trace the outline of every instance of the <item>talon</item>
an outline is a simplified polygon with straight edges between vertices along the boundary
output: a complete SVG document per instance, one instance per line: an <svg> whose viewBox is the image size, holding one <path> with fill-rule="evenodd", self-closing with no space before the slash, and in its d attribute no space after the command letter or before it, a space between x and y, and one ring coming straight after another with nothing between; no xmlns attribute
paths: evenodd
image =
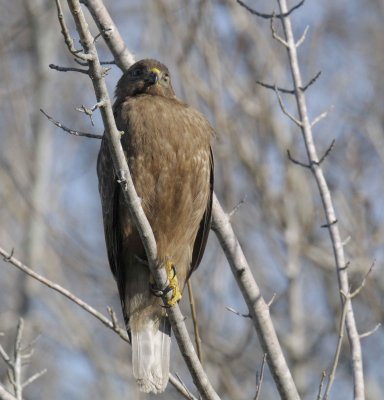
<svg viewBox="0 0 384 400"><path fill-rule="evenodd" d="M166 270L168 275L169 283L168 289L173 291L172 297L169 301L168 299L167 305L171 307L175 305L181 298L182 296L179 288L178 281L176 274L176 267L172 261L167 261L166 266L165 264Z"/></svg>
<svg viewBox="0 0 384 400"><path fill-rule="evenodd" d="M170 261L168 261L165 266L167 272L169 283L167 287L163 289L159 289L155 284L154 279L152 275L150 275L150 289L153 295L157 297L163 297L172 290L172 295L171 299L167 301L167 303L163 308L169 308L173 306L180 300L182 296L179 288L178 281L176 273L176 266Z"/></svg>

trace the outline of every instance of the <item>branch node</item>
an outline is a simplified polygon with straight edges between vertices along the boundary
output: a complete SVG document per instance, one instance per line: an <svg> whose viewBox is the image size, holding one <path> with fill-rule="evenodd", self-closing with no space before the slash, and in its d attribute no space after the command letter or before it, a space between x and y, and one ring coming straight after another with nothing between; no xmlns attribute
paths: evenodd
<svg viewBox="0 0 384 400"><path fill-rule="evenodd" d="M331 143L327 149L324 154L320 159L319 161L312 161L312 165L320 166L330 153L332 150L335 144L335 139L333 139Z"/></svg>
<svg viewBox="0 0 384 400"><path fill-rule="evenodd" d="M270 28L272 33L272 37L279 42L285 47L288 48L289 46L286 40L285 40L281 37L278 34L275 27L275 20L276 16L274 12L271 17L270 24Z"/></svg>
<svg viewBox="0 0 384 400"><path fill-rule="evenodd" d="M4 254L3 259L5 262L9 262L13 257L14 253L14 248L12 248L10 254L7 256L5 256Z"/></svg>

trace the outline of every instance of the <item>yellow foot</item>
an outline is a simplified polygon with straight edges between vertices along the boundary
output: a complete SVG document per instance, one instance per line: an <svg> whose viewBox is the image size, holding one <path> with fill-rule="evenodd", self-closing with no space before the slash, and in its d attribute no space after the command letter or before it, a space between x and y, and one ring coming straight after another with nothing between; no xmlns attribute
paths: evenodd
<svg viewBox="0 0 384 400"><path fill-rule="evenodd" d="M172 290L172 298L167 302L168 306L173 306L180 300L182 296L179 288L178 281L176 274L176 270L174 265L172 261L167 261L166 265L165 266L167 273L169 281L169 286L168 288Z"/></svg>

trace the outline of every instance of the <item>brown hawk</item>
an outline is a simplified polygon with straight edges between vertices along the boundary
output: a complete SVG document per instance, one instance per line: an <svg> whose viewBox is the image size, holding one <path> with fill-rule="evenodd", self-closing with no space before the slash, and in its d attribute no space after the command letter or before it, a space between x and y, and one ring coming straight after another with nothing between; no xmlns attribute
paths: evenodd
<svg viewBox="0 0 384 400"><path fill-rule="evenodd" d="M172 87L168 68L156 60L139 60L123 74L116 87L116 100L113 107L117 128L123 132L121 141L137 193L141 199L143 208L152 228L157 242L158 260L167 267L171 283L175 287L178 280L181 291L192 271L198 267L204 251L210 227L213 183L213 161L210 143L214 133L207 119L198 111L177 99ZM127 328L131 338L133 373L142 392L163 392L168 382L170 349L170 325L161 299L155 296L151 286L153 282L146 260L145 251L130 214L114 172L106 137L103 138L98 158L97 168L106 242L110 266L117 283ZM174 291L173 303L180 298L180 292Z"/></svg>

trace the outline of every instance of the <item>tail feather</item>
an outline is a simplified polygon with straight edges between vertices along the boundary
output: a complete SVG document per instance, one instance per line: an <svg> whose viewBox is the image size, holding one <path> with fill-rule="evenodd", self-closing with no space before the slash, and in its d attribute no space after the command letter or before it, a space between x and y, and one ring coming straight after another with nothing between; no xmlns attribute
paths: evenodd
<svg viewBox="0 0 384 400"><path fill-rule="evenodd" d="M149 320L136 331L131 331L132 343L132 356L133 374L137 381L140 390L147 393L160 393L164 391L168 382L169 374L170 350L170 325L167 318L162 318L159 327L153 320Z"/></svg>

